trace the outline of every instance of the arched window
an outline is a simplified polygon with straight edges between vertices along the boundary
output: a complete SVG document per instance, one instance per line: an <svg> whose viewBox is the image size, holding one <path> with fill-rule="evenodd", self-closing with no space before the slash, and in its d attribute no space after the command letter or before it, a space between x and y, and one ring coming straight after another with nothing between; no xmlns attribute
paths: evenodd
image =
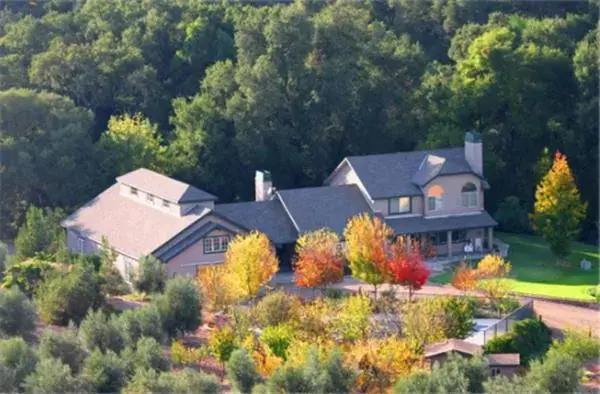
<svg viewBox="0 0 600 394"><path fill-rule="evenodd" d="M443 209L443 203L444 189L438 185L434 185L429 188L427 196L428 211L438 211Z"/></svg>
<svg viewBox="0 0 600 394"><path fill-rule="evenodd" d="M478 203L478 193L476 185L470 182L465 184L462 188L462 203L463 207L472 208L477 207Z"/></svg>

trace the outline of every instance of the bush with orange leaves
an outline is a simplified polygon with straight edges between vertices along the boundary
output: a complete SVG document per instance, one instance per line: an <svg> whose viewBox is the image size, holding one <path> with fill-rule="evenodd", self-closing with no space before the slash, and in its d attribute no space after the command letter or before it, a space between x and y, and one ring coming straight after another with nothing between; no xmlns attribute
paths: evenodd
<svg viewBox="0 0 600 394"><path fill-rule="evenodd" d="M278 368L284 364L284 360L281 358L276 356L267 346L262 343L253 332L246 337L242 343L242 347L249 353L254 361L257 368L262 377L266 379Z"/></svg>
<svg viewBox="0 0 600 394"><path fill-rule="evenodd" d="M468 294L476 288L477 282L477 272L475 269L471 268L463 261L458 267L453 276L451 283L453 287Z"/></svg>
<svg viewBox="0 0 600 394"><path fill-rule="evenodd" d="M294 264L294 282L299 287L306 287L310 288L323 287L343 281L344 265L344 258L338 249L340 241L338 235L330 230L322 229L305 234L298 239L296 246L296 258Z"/></svg>
<svg viewBox="0 0 600 394"><path fill-rule="evenodd" d="M390 337L383 339L371 339L359 342L349 347L345 353L345 360L347 364L353 366L358 372L355 388L360 392L369 393L378 393L387 392L398 378L426 368L423 354L415 342L395 337Z"/></svg>

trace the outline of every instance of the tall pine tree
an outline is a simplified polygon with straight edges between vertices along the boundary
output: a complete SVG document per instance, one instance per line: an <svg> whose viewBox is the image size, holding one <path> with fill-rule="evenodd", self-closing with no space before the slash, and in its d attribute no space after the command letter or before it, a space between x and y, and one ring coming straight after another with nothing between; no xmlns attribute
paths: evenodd
<svg viewBox="0 0 600 394"><path fill-rule="evenodd" d="M580 229L580 222L585 215L587 204L580 201L580 194L568 164L566 156L557 151L552 167L537 186L535 197L534 212L531 216L532 223L535 230L540 233L549 245L552 252L559 261L563 260L569 255L572 241L578 234Z"/></svg>

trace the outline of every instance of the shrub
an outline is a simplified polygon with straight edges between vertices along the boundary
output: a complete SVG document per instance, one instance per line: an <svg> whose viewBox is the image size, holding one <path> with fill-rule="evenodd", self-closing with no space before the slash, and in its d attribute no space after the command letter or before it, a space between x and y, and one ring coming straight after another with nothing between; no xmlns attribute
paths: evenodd
<svg viewBox="0 0 600 394"><path fill-rule="evenodd" d="M487 342L484 348L486 353L520 353L521 364L526 365L531 361L544 355L548 350L552 342L552 335L551 331L540 319L534 318L529 318L516 323L512 326L511 331L503 335L498 336Z"/></svg>
<svg viewBox="0 0 600 394"><path fill-rule="evenodd" d="M39 357L42 359L56 359L67 365L73 373L78 373L87 355L86 351L82 348L74 328L61 332L55 332L49 329L45 330L41 338L39 348Z"/></svg>
<svg viewBox="0 0 600 394"><path fill-rule="evenodd" d="M131 347L126 348L121 357L127 361L131 370L140 369L153 369L159 371L166 371L171 367L168 359L165 355L161 346L154 338L141 338L137 343L134 349Z"/></svg>
<svg viewBox="0 0 600 394"><path fill-rule="evenodd" d="M489 379L483 383L484 388L486 393L491 394L539 394L532 388L527 386L523 379L518 376L514 376L511 378L504 376L496 376L495 378Z"/></svg>
<svg viewBox="0 0 600 394"><path fill-rule="evenodd" d="M163 372L159 374L155 371L150 369L138 369L133 377L122 391L122 393L131 394L161 393L182 393L215 394L219 393L219 384L215 377L202 372L198 372L187 368L179 372Z"/></svg>
<svg viewBox="0 0 600 394"><path fill-rule="evenodd" d="M72 376L70 367L58 359L46 358L39 362L34 372L26 378L23 386L28 393L63 393L84 391L76 378Z"/></svg>
<svg viewBox="0 0 600 394"><path fill-rule="evenodd" d="M268 294L258 302L254 309L253 314L258 323L262 327L273 326L287 322L293 319L297 318L297 312L300 302L297 297L291 296L280 290Z"/></svg>
<svg viewBox="0 0 600 394"><path fill-rule="evenodd" d="M557 353L566 354L572 357L582 364L589 360L598 359L600 356L600 341L593 336L591 332L586 332L571 330L567 331L563 342L555 341L552 345L547 354L547 357L554 357Z"/></svg>
<svg viewBox="0 0 600 394"><path fill-rule="evenodd" d="M139 262L138 271L133 282L134 287L141 292L151 293L164 292L165 286L168 276L167 270L165 265L153 255L142 257Z"/></svg>
<svg viewBox="0 0 600 394"><path fill-rule="evenodd" d="M33 297L39 285L52 273L56 271L55 267L51 264L47 262L35 260L29 260L24 262L13 264L4 272L3 286L7 288L17 287L29 297Z"/></svg>
<svg viewBox="0 0 600 394"><path fill-rule="evenodd" d="M81 376L91 389L97 392L109 393L118 392L125 383L127 379L127 368L126 361L118 357L118 355L109 349L105 354L96 348L85 361L81 374Z"/></svg>
<svg viewBox="0 0 600 394"><path fill-rule="evenodd" d="M341 302L341 307L339 312L333 319L331 323L334 332L340 336L343 340L352 341L366 336L370 327L370 318L372 314L369 297L365 295L357 295L345 298Z"/></svg>
<svg viewBox="0 0 600 394"><path fill-rule="evenodd" d="M401 315L403 326L402 326L404 335L411 340L415 341L419 344L424 345L437 342L446 338L444 301L442 297L437 297L423 299L416 302L407 304L403 306Z"/></svg>
<svg viewBox="0 0 600 394"><path fill-rule="evenodd" d="M36 320L36 316L34 307L29 299L17 288L13 288L8 290L0 290L0 336L9 336L20 335L25 336L31 334L35 328Z"/></svg>
<svg viewBox="0 0 600 394"><path fill-rule="evenodd" d="M112 350L118 352L126 346L123 330L118 319L114 316L109 317L100 310L90 310L87 316L82 322L80 326L79 334L84 347L90 351L97 349L103 352L107 350Z"/></svg>
<svg viewBox="0 0 600 394"><path fill-rule="evenodd" d="M236 335L231 326L227 326L215 329L211 334L209 340L209 347L212 353L217 359L223 363L226 363L235 349L240 348L236 340Z"/></svg>
<svg viewBox="0 0 600 394"><path fill-rule="evenodd" d="M287 357L287 350L293 338L293 331L288 325L279 325L277 326L271 326L264 329L261 334L260 337L261 342L265 344L272 351L274 355L285 360Z"/></svg>
<svg viewBox="0 0 600 394"><path fill-rule="evenodd" d="M453 338L464 339L470 334L474 327L473 320L473 306L469 301L463 298L455 297L448 297L444 299L444 333L446 338Z"/></svg>
<svg viewBox="0 0 600 394"><path fill-rule="evenodd" d="M166 287L164 294L158 296L155 302L162 319L165 332L170 336L195 331L202 321L202 312L201 308L202 302L202 297L200 291L191 279L182 277L178 277L168 281Z"/></svg>
<svg viewBox="0 0 600 394"><path fill-rule="evenodd" d="M256 383L260 382L260 377L253 360L244 349L236 349L231 355L227 364L227 374L231 382L234 389L242 393L249 393Z"/></svg>
<svg viewBox="0 0 600 394"><path fill-rule="evenodd" d="M185 347L182 343L178 341L174 341L171 347L171 359L174 364L179 365L189 365L197 363L203 359L207 358L210 354L210 350L206 347L199 347L195 348L191 347Z"/></svg>
<svg viewBox="0 0 600 394"><path fill-rule="evenodd" d="M100 290L97 275L90 266L76 265L70 272L65 275L57 273L43 283L38 289L36 296L36 301L38 305L41 319L47 323L52 324L65 325L71 320L79 323L86 315L87 311L91 308L95 309L101 306L104 300Z"/></svg>
<svg viewBox="0 0 600 394"><path fill-rule="evenodd" d="M394 389L394 393L399 394L406 394L418 392L429 393L479 393L483 392L483 384L489 373L488 368L482 357L475 357L470 359L457 355L451 355L441 364L435 363L430 373L416 373L399 379L396 383Z"/></svg>
<svg viewBox="0 0 600 394"><path fill-rule="evenodd" d="M576 392L578 387L581 376L580 372L581 364L579 361L567 354L555 353L541 361L539 360L532 362L530 370L525 379L526 385L533 388L538 392L551 393L571 393Z"/></svg>
<svg viewBox="0 0 600 394"><path fill-rule="evenodd" d="M134 344L142 337L150 337L161 343L165 340L165 333L163 329L161 316L156 305L152 304L140 308L126 309L119 317L120 327L123 329L122 333L127 343Z"/></svg>
<svg viewBox="0 0 600 394"><path fill-rule="evenodd" d="M15 388L17 387L22 383L26 376L34 371L37 361L37 356L33 349L20 337L15 337L10 339L0 340L0 366L4 367L12 371L12 380Z"/></svg>

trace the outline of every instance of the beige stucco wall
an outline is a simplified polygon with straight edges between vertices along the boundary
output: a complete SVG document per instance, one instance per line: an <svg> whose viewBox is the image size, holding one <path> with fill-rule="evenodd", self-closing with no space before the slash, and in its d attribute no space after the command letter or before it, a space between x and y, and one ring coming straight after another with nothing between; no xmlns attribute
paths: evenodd
<svg viewBox="0 0 600 394"><path fill-rule="evenodd" d="M186 249L180 254L176 256L167 263L168 272L170 277L177 275L195 276L197 266L217 264L222 263L224 259L224 253L204 253L204 237L197 242ZM229 235L233 238L236 234L218 229L217 229L206 235L209 236Z"/></svg>
<svg viewBox="0 0 600 394"><path fill-rule="evenodd" d="M426 200L431 188L437 185L444 189L444 194L443 209L433 211L429 211L427 203L423 203L425 216L431 216L457 214L473 212L477 212L483 210L483 193L481 185L481 180L473 174L458 174L460 175L442 176L438 177L424 187L424 195ZM476 185L479 192L478 205L472 208L462 206L462 188L468 181Z"/></svg>

